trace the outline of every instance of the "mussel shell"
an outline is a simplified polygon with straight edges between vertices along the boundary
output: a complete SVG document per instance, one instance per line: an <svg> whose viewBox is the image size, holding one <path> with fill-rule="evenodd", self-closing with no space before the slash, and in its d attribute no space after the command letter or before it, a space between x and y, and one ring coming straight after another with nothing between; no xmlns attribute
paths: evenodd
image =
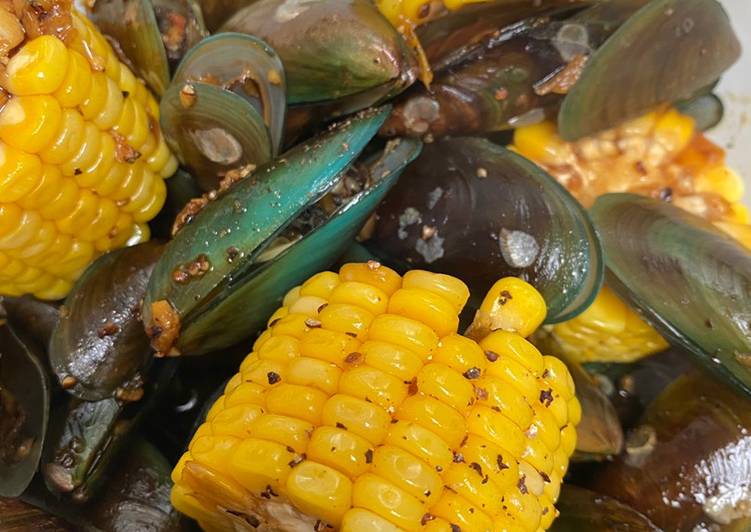
<svg viewBox="0 0 751 532"><path fill-rule="evenodd" d="M257 0L198 0L205 22L207 28L212 34L217 32L225 21L235 13Z"/></svg>
<svg viewBox="0 0 751 532"><path fill-rule="evenodd" d="M65 302L64 309L52 335L49 348L50 363L58 379L69 392L82 399L94 401L110 397L145 369L150 359L148 340L139 321L139 306L153 267L163 250L163 244L152 241L132 247L120 249L104 255L91 264L77 282Z"/></svg>
<svg viewBox="0 0 751 532"><path fill-rule="evenodd" d="M88 501L92 496L97 495L109 479L109 475L144 419L162 399L177 368L177 360L159 361L151 366L149 374L144 377L144 397L137 402L125 403L114 398L108 398L97 401L83 401L73 397L64 402L56 404L50 417L51 421L44 448L41 470L46 485L52 493L67 495L66 499L79 504Z"/></svg>
<svg viewBox="0 0 751 532"><path fill-rule="evenodd" d="M717 0L653 0L625 22L589 60L577 82L563 101L558 118L559 133L565 140L575 140L615 126L629 119L643 114L659 104L688 98L699 89L715 81L740 56L740 45L732 29L726 12ZM666 58L670 58L670 67L666 68Z"/></svg>
<svg viewBox="0 0 751 532"><path fill-rule="evenodd" d="M483 294L499 278L508 275L520 276L534 285L543 295L548 306L547 323L553 323L569 319L585 309L596 295L602 280L603 262L599 242L586 213L576 200L551 177L523 157L481 138L453 138L426 145L420 158L411 165L378 210L379 221L372 242L377 252L404 262L406 266L424 268L457 276L469 284L472 293Z"/></svg>
<svg viewBox="0 0 751 532"><path fill-rule="evenodd" d="M246 274L255 268L255 261L263 246L309 205L316 201L335 184L340 173L350 165L381 126L391 108L384 107L365 112L333 127L327 132L287 152L280 158L258 169L250 176L234 184L229 190L198 213L191 223L182 228L167 246L151 277L142 309L144 323L148 331L153 323L152 304L166 300L179 317L183 332L204 313L211 312L249 280ZM185 280L175 280L175 273L198 260L207 266L204 271ZM210 350L207 346L191 346L203 353ZM231 339L224 340L214 334L215 341L233 343ZM245 328L235 333L247 335L252 332Z"/></svg>
<svg viewBox="0 0 751 532"><path fill-rule="evenodd" d="M186 52L208 35L200 8L194 0L152 0L153 7L169 63L172 69L178 64Z"/></svg>
<svg viewBox="0 0 751 532"><path fill-rule="evenodd" d="M75 532L76 528L72 525L64 520L19 499L6 499L0 498L0 529L4 532Z"/></svg>
<svg viewBox="0 0 751 532"><path fill-rule="evenodd" d="M647 517L630 507L610 497L576 486L567 484L563 486L560 497L556 504L558 510L560 514L551 527L551 532L660 532L659 528L652 523Z"/></svg>
<svg viewBox="0 0 751 532"><path fill-rule="evenodd" d="M47 427L50 395L49 386L45 369L30 344L26 344L19 339L4 320L0 320L0 431L0 497L16 497L24 491L35 474L40 457Z"/></svg>
<svg viewBox="0 0 751 532"><path fill-rule="evenodd" d="M394 90L401 90L416 80L417 64L414 55L397 31L369 0L259 0L236 12L223 26L221 30L251 34L261 38L274 48L282 59L287 76L287 101L291 104L325 102L379 88L386 84L394 86ZM371 101L362 98L361 106L366 107L383 98L381 93Z"/></svg>
<svg viewBox="0 0 751 532"><path fill-rule="evenodd" d="M590 212L603 242L608 270L608 283L622 297L629 301L644 314L645 318L667 338L685 348L709 369L751 395L751 365L748 361L751 343L751 254L738 242L705 221L675 206L652 199L628 194L609 194L599 197Z"/></svg>
<svg viewBox="0 0 751 532"><path fill-rule="evenodd" d="M724 115L724 105L721 99L715 93L708 93L676 104L676 108L682 114L690 116L695 120L696 126L699 130L706 131L713 128L721 122Z"/></svg>
<svg viewBox="0 0 751 532"><path fill-rule="evenodd" d="M185 84L171 84L160 103L161 123L165 138L182 163L195 177L199 185L205 190L217 189L223 173L250 165L263 165L272 158L271 141L262 117L251 103L237 94L206 83L192 82ZM186 102L185 91L191 91Z"/></svg>
<svg viewBox="0 0 751 532"><path fill-rule="evenodd" d="M157 95L163 94L169 83L169 63L152 2L148 0L96 0L90 12L90 17L100 31L114 39L135 70L136 74L145 81Z"/></svg>
<svg viewBox="0 0 751 532"><path fill-rule="evenodd" d="M5 310L7 319L15 333L26 343L33 343L37 353L45 354L54 329L59 319L59 309L57 304L39 300L29 295L18 297L3 297L0 304ZM46 365L48 361L44 356L40 361Z"/></svg>
<svg viewBox="0 0 751 532"><path fill-rule="evenodd" d="M215 84L237 93L250 101L262 117L270 135L273 157L279 153L284 129L286 102L286 87L284 69L281 60L273 49L259 39L250 35L226 32L214 35L205 39L195 46L186 54L175 73L172 83L177 84L199 81ZM234 112L242 112L239 108Z"/></svg>
<svg viewBox="0 0 751 532"><path fill-rule="evenodd" d="M646 515L658 526L677 531L712 530L716 523L727 525L734 521L749 523L751 495L748 482L751 475L751 401L704 374L697 372L680 378L668 387L648 409L638 433L640 437L631 436L625 452L595 478L594 488L632 506Z"/></svg>
<svg viewBox="0 0 751 532"><path fill-rule="evenodd" d="M383 154L378 154L366 164L373 183L368 188L351 199L325 223L293 245L283 253L259 268L253 277L233 290L231 283L221 305L202 315L182 332L180 342L187 352L194 353L220 349L262 328L266 320L281 303L284 294L294 286L301 283L313 273L325 269L340 255L345 251L364 222L394 184L405 166L417 157L421 148L421 142L411 139L400 139L395 146L387 148Z"/></svg>

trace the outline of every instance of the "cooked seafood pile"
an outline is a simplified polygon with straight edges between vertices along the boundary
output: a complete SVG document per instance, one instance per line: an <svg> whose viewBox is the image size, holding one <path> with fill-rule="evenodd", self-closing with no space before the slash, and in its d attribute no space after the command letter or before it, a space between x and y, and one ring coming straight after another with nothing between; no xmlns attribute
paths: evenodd
<svg viewBox="0 0 751 532"><path fill-rule="evenodd" d="M0 530L296 531L393 532L747 530L751 522L751 216L743 203L744 183L706 133L723 119L723 103L712 90L742 52L730 20L718 0L97 0L75 7L66 0L0 1Z"/></svg>

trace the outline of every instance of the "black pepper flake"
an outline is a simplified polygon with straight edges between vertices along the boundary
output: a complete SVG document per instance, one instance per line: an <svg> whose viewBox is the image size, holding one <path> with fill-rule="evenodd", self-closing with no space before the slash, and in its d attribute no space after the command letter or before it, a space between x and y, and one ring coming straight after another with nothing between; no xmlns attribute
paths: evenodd
<svg viewBox="0 0 751 532"><path fill-rule="evenodd" d="M469 435L467 434L465 434L464 438L463 438L461 443L460 446L464 446L468 440Z"/></svg>
<svg viewBox="0 0 751 532"><path fill-rule="evenodd" d="M326 308L329 304L327 303L323 303L318 307L317 312L319 313Z"/></svg>
<svg viewBox="0 0 751 532"><path fill-rule="evenodd" d="M539 473L542 478L545 481L543 482L550 483L551 481L549 475L542 471L539 472Z"/></svg>
<svg viewBox="0 0 751 532"><path fill-rule="evenodd" d="M306 455L304 454L303 454L295 456L289 463L288 461L288 465L291 469L295 467L301 463L306 459Z"/></svg>
<svg viewBox="0 0 751 532"><path fill-rule="evenodd" d="M262 497L266 499L271 499L271 497L278 497L278 494L274 492L270 485L267 485L265 489L260 495Z"/></svg>
<svg viewBox="0 0 751 532"><path fill-rule="evenodd" d="M475 511L474 507L470 507L469 510L470 513L473 514L475 513Z"/></svg>
<svg viewBox="0 0 751 532"><path fill-rule="evenodd" d="M525 481L526 483L526 475L522 474L518 482L518 487L519 491L523 494L527 494L528 490Z"/></svg>
<svg viewBox="0 0 751 532"><path fill-rule="evenodd" d="M488 361L493 362L497 361L499 357L500 356L496 353L491 351L485 351L485 355Z"/></svg>
<svg viewBox="0 0 751 532"><path fill-rule="evenodd" d="M424 496L426 497L430 497L431 493L431 490L427 490L424 492Z"/></svg>
<svg viewBox="0 0 751 532"><path fill-rule="evenodd" d="M454 452L453 455L453 462L456 463L463 463L465 460L463 454L459 452Z"/></svg>
<svg viewBox="0 0 751 532"><path fill-rule="evenodd" d="M482 468L480 464L476 462L469 463L469 467L475 471L482 477L483 477L483 475Z"/></svg>
<svg viewBox="0 0 751 532"><path fill-rule="evenodd" d="M281 377L278 373L271 371L267 373L267 379L269 384L272 385L277 383L281 381Z"/></svg>
<svg viewBox="0 0 751 532"><path fill-rule="evenodd" d="M509 469L509 466L503 462L503 458L501 454L497 455L497 463L499 470Z"/></svg>
<svg viewBox="0 0 751 532"><path fill-rule="evenodd" d="M461 528L460 526L455 524L451 524L451 532L461 532Z"/></svg>
<svg viewBox="0 0 751 532"><path fill-rule="evenodd" d="M440 465L436 465L435 467L436 471L440 473L441 471L442 473L443 469Z"/></svg>
<svg viewBox="0 0 751 532"><path fill-rule="evenodd" d="M361 353L357 352L354 352L350 353L345 357L344 362L348 364L358 364L362 362L364 357Z"/></svg>
<svg viewBox="0 0 751 532"><path fill-rule="evenodd" d="M552 388L548 388L550 389L540 391L539 401L547 407L549 407L552 403L554 398L553 396L553 392Z"/></svg>
<svg viewBox="0 0 751 532"><path fill-rule="evenodd" d="M336 425L336 427L344 430L348 430L346 426L343 424L339 422L337 422Z"/></svg>
<svg viewBox="0 0 751 532"><path fill-rule="evenodd" d="M395 424L398 423L398 420L394 418L392 418L390 422L391 424Z"/></svg>
<svg viewBox="0 0 751 532"><path fill-rule="evenodd" d="M501 291L499 296L499 300L500 305L505 305L509 300L513 299L511 293L506 290L502 290L504 291Z"/></svg>
<svg viewBox="0 0 751 532"><path fill-rule="evenodd" d="M492 410L496 412L500 413L502 412L501 408L495 405L491 407L491 411Z"/></svg>
<svg viewBox="0 0 751 532"><path fill-rule="evenodd" d="M353 332L345 332L345 334L351 337L356 338L357 338L357 333Z"/></svg>
<svg viewBox="0 0 751 532"><path fill-rule="evenodd" d="M421 521L421 525L424 526L429 522L435 519L435 518L436 517L429 513L426 513L422 516Z"/></svg>
<svg viewBox="0 0 751 532"><path fill-rule="evenodd" d="M365 453L365 457L366 461L367 464L371 464L373 461L373 451L372 449L368 449Z"/></svg>
<svg viewBox="0 0 751 532"><path fill-rule="evenodd" d="M481 484L485 484L487 483L489 479L489 475L485 475L482 481L481 480Z"/></svg>
<svg viewBox="0 0 751 532"><path fill-rule="evenodd" d="M287 453L288 452L293 453L295 452L294 448L293 448L290 446L286 446Z"/></svg>
<svg viewBox="0 0 751 532"><path fill-rule="evenodd" d="M712 320L710 319L706 319L704 323L707 328L712 329L713 329L714 326Z"/></svg>
<svg viewBox="0 0 751 532"><path fill-rule="evenodd" d="M470 380L479 378L481 375L481 371L480 369L476 367L472 367L465 371L463 374L464 377Z"/></svg>
<svg viewBox="0 0 751 532"><path fill-rule="evenodd" d="M81 169L77 168L75 168L74 171L74 175L80 175L84 172Z"/></svg>
<svg viewBox="0 0 751 532"><path fill-rule="evenodd" d="M549 509L547 506L543 508L541 513L542 515L546 515L549 511Z"/></svg>

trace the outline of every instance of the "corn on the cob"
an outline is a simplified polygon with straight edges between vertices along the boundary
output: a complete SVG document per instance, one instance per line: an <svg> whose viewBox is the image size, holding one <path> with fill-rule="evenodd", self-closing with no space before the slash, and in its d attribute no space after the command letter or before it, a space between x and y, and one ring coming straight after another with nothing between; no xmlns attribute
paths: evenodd
<svg viewBox="0 0 751 532"><path fill-rule="evenodd" d="M147 221L154 217L164 203L166 190L163 180L175 171L177 163L159 132L159 106L147 89L117 57L107 41L86 18L73 11L69 14L70 28L63 34L31 35L29 29L25 38L1 48L8 58L0 79L4 104L0 110L0 294L15 295L30 293L45 300L63 298L81 272L97 255L113 248L149 239ZM4 34L21 23L15 14L0 6Z"/></svg>
<svg viewBox="0 0 751 532"><path fill-rule="evenodd" d="M610 192L629 192L663 199L705 218L751 249L751 229L748 210L740 203L743 193L743 180L725 164L725 152L696 129L693 120L671 108L654 112L592 137L573 142L565 142L557 135L555 124L549 122L517 129L514 138L514 148L549 172L587 208L598 196ZM668 344L632 310L606 288L589 310L570 321L551 328L566 354L580 361L604 361L629 362L664 349Z"/></svg>
<svg viewBox="0 0 751 532"><path fill-rule="evenodd" d="M339 273L321 272L290 292L234 377L209 412L173 472L172 504L207 530L230 530L268 526L270 530L415 531L536 531L548 528L556 515L554 504L576 440L575 428L581 414L570 375L559 359L543 356L525 339L545 318L545 302L529 284L511 277L498 282L486 299L471 332L478 342L457 334L458 316L469 295L467 287L455 277L411 270L404 277L377 263L343 265Z"/></svg>
<svg viewBox="0 0 751 532"><path fill-rule="evenodd" d="M483 3L490 0L377 0L376 3L382 14L397 28L406 25L416 26L427 22L446 12L446 10L454 11L466 5L476 3Z"/></svg>

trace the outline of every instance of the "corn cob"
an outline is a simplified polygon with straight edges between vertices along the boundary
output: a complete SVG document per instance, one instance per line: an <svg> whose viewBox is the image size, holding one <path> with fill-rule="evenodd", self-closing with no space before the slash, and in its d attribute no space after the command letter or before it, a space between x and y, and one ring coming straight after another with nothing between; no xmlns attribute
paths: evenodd
<svg viewBox="0 0 751 532"><path fill-rule="evenodd" d="M148 221L154 217L165 201L164 178L174 173L177 163L159 132L159 106L142 82L116 57L112 47L87 19L75 12L64 13L71 26L64 32L37 35L27 27L25 39L21 22L14 13L0 6L0 25L5 35L19 35L8 28L20 30L21 41L0 46L0 51L9 53L0 81L4 103L0 112L0 295L32 294L43 299L58 299L66 295L75 279L96 256L111 249L149 239Z"/></svg>
<svg viewBox="0 0 751 532"><path fill-rule="evenodd" d="M708 220L751 249L751 228L748 211L740 202L744 192L742 179L725 164L725 152L696 129L693 120L672 109L656 111L593 137L567 143L557 135L555 124L549 122L517 129L514 138L514 149L544 168L572 193L585 207L589 207L598 196L610 192L629 192L659 198L673 203ZM566 354L580 361L604 361L629 362L664 349L668 344L632 310L606 288L588 311L568 322L553 327L552 331Z"/></svg>
<svg viewBox="0 0 751 532"><path fill-rule="evenodd" d="M558 359L541 355L525 338L545 319L545 303L533 287L515 277L501 280L490 290L471 332L478 341L456 334L459 314L469 295L465 284L453 277L414 270L403 276L377 263L344 265L339 272L319 273L289 292L220 398L215 402L174 470L173 505L209 531L241 529L375 531L534 531L547 529L557 514L554 505L576 441L576 427L581 413L568 370Z"/></svg>
<svg viewBox="0 0 751 532"><path fill-rule="evenodd" d="M383 15L396 27L407 25L416 26L427 22L446 12L446 10L454 11L466 5L476 3L483 3L490 0L377 0L376 4Z"/></svg>

